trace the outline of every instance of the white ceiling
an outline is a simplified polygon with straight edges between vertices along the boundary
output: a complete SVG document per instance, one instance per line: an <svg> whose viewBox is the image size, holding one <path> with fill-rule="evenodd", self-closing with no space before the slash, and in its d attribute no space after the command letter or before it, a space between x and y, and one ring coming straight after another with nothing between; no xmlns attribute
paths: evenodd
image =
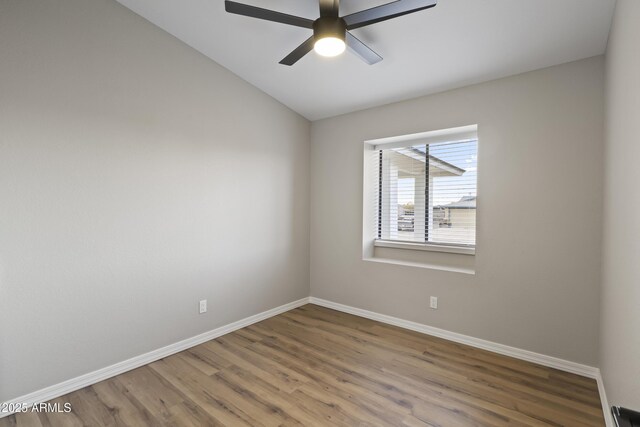
<svg viewBox="0 0 640 427"><path fill-rule="evenodd" d="M311 34L311 30L225 13L223 0L118 0L118 1L309 119L314 120L528 71L601 54L605 51L615 0L441 0L434 8L355 30L354 34L385 59L376 65L367 65L350 52L335 58L323 58L312 52L290 68L277 63ZM246 3L312 19L318 16L318 2L313 0L238 0ZM342 0L341 15L383 4L391 0Z"/></svg>

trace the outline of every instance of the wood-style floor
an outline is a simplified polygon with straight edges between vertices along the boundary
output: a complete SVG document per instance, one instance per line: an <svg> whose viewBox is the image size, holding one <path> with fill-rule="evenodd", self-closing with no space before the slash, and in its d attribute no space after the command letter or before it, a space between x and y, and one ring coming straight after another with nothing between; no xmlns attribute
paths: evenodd
<svg viewBox="0 0 640 427"><path fill-rule="evenodd" d="M295 425L390 426L603 426L604 422L596 384L593 380L312 305L306 305L185 351L72 393L52 402L63 404L69 401L74 409L68 414L25 413L0 419L0 426L44 426L119 425L188 426L211 425L244 426L291 426Z"/></svg>

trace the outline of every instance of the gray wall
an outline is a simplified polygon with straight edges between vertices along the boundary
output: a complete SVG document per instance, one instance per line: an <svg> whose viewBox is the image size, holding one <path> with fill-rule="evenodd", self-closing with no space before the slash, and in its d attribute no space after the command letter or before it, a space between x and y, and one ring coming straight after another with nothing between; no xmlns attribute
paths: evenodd
<svg viewBox="0 0 640 427"><path fill-rule="evenodd" d="M311 295L318 297L593 366L597 365L601 249L604 58L597 57L439 94L323 120L312 124L311 165ZM363 144L365 140L459 126L479 124L478 228L477 253L473 261L474 275L432 269L363 261ZM439 296L439 310L429 310L429 295Z"/></svg>
<svg viewBox="0 0 640 427"><path fill-rule="evenodd" d="M309 162L309 122L112 0L3 0L0 4L0 330L0 402L109 365L279 305L309 296L308 172ZM198 316L198 299L209 300L209 313Z"/></svg>
<svg viewBox="0 0 640 427"><path fill-rule="evenodd" d="M606 67L607 71L606 94L607 99L606 122L604 223L604 252L602 296L601 366L609 404L621 405L640 410L640 192L638 188L640 173L638 162L640 158L640 57L637 52L640 41L640 3L636 0L618 0L607 53Z"/></svg>

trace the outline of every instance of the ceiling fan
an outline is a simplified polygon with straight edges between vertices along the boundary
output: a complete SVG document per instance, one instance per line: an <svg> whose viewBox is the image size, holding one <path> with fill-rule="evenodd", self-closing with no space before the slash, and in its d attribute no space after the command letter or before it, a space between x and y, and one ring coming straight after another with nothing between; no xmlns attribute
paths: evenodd
<svg viewBox="0 0 640 427"><path fill-rule="evenodd" d="M306 28L314 30L312 35L278 63L291 66L313 49L322 56L336 56L344 52L346 46L367 63L371 65L380 62L383 58L354 36L350 31L362 27L433 7L437 4L437 0L398 0L382 5L344 16L339 16L339 0L319 0L320 16L316 21L309 19L232 1L225 0L225 8L227 12L280 23Z"/></svg>

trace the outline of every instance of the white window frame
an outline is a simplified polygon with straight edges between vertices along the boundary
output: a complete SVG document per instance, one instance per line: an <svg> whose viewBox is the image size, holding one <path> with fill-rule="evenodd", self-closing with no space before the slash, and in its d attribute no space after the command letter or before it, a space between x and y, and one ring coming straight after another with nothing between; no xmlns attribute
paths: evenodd
<svg viewBox="0 0 640 427"><path fill-rule="evenodd" d="M421 133L364 141L369 150L376 152L387 149L408 147L408 146L469 139L479 140L478 135L478 125L464 126ZM425 242L409 242L380 239L377 234L373 241L373 246L377 247L419 251L427 251L448 253L466 255L475 255L477 243L477 227L476 230L476 245L460 245L447 243Z"/></svg>

